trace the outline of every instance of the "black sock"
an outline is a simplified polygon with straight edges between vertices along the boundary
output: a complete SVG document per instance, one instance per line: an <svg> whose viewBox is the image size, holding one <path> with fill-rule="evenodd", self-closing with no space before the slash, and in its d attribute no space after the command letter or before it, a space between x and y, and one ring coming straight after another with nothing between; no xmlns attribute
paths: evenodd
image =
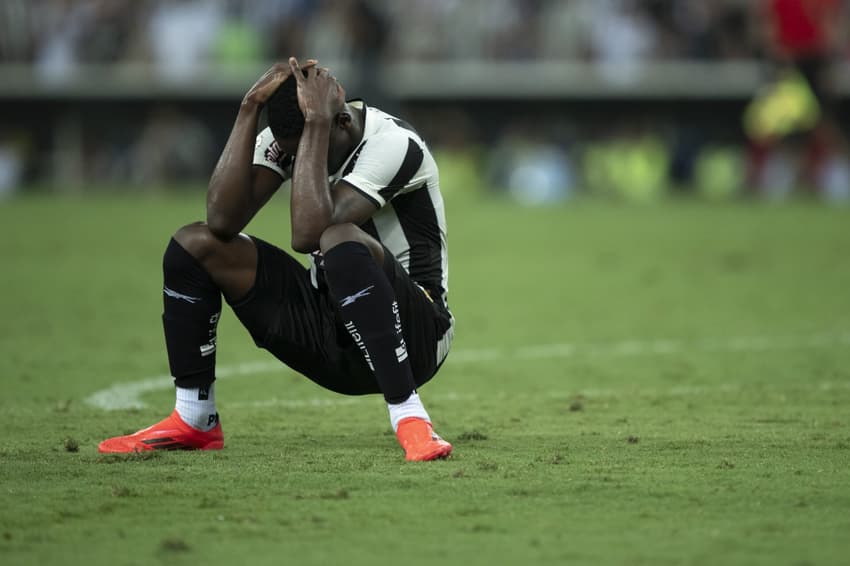
<svg viewBox="0 0 850 566"><path fill-rule="evenodd" d="M216 330L221 311L221 293L199 262L172 238L163 256L164 290L164 311L162 316L170 370L177 386L187 388L202 387L215 381Z"/></svg>
<svg viewBox="0 0 850 566"><path fill-rule="evenodd" d="M332 295L338 302L343 321L350 334L363 352L387 401L391 403L399 403L407 399L415 388L415 384L402 332L395 292L383 270L377 264L366 246L356 242L345 242L334 247L324 254L324 264L328 285Z"/></svg>

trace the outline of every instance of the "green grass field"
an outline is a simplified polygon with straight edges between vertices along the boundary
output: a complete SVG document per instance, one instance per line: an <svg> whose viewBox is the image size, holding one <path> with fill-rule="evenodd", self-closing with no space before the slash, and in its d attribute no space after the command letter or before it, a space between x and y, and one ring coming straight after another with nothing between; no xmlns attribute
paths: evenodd
<svg viewBox="0 0 850 566"><path fill-rule="evenodd" d="M641 208L588 202L544 209L520 209L498 201L450 195L451 305L458 320L455 347L439 376L421 392L440 433L456 445L450 461L404 464L380 398L345 398L323 391L258 351L228 310L220 328L218 396L227 446L219 453L158 453L133 457L101 456L95 447L102 438L148 426L173 408L161 333L161 253L173 229L203 215L202 190L179 196L29 197L0 204L0 411L0 564L17 564L730 564L848 564L850 551L850 212L809 205L719 205L679 202ZM248 230L275 242L287 242L286 200L278 196ZM107 411L90 401L128 408Z"/></svg>

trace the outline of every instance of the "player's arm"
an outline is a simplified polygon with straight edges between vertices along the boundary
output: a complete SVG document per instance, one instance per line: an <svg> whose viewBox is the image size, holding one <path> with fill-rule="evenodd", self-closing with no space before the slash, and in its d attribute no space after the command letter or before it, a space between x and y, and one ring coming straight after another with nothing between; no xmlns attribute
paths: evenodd
<svg viewBox="0 0 850 566"><path fill-rule="evenodd" d="M253 86L244 97L229 138L211 177L207 195L207 222L211 232L221 240L229 240L236 236L268 201L281 184L282 180L273 170L253 165L253 153L259 117L264 104L291 73L290 66L278 62L268 70ZM316 61L308 60L304 68L315 66Z"/></svg>
<svg viewBox="0 0 850 566"><path fill-rule="evenodd" d="M211 177L207 195L207 222L211 232L218 238L226 241L236 236L247 224L256 213L268 200L281 184L281 178L271 170L253 165L253 153L260 106L253 102L243 101L230 136Z"/></svg>
<svg viewBox="0 0 850 566"><path fill-rule="evenodd" d="M292 177L291 207L292 247L299 252L308 253L319 249L320 236L329 226L347 222L362 224L374 213L377 207L345 182L339 182L331 189L328 179L328 165L327 161L331 127L335 117L344 104L345 94L341 86L325 70L311 69L304 78L295 59L291 57L290 65L298 83L299 104L305 117L305 125L299 144Z"/></svg>

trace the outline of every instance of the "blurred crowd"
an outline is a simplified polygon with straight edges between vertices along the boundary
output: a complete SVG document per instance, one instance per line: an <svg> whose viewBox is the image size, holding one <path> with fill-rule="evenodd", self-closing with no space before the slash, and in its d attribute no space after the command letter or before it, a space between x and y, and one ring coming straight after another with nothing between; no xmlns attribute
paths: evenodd
<svg viewBox="0 0 850 566"><path fill-rule="evenodd" d="M293 54L308 54L334 62L365 56L389 60L491 60L568 59L612 61L627 59L721 59L754 57L761 51L754 20L759 17L750 0L501 0L3 0L0 7L0 62L28 62L58 72L76 63L151 62L169 73L196 68L206 63L275 59Z"/></svg>
<svg viewBox="0 0 850 566"><path fill-rule="evenodd" d="M426 128L445 155L445 167L462 185L474 183L500 188L524 202L551 202L584 188L648 198L672 186L697 186L709 194L724 194L729 186L782 187L830 185L827 194L843 196L841 186L850 184L844 137L838 124L836 98L821 77L825 63L848 59L845 0L3 0L0 4L0 69L24 66L46 79L73 76L82 64L141 65L163 79L183 78L218 65L258 64L296 54L367 71L384 62L433 61L573 61L622 64L650 61L704 61L769 60L798 73L781 77L758 102L749 119L746 141L721 146L689 126L663 130L626 123L586 140L575 128L568 113L536 124L514 120L484 142L474 117L451 111L439 113ZM172 105L154 108L130 138L98 135L99 140L86 139L79 115L63 121L60 130L75 148L53 148L52 177L84 183L97 180L151 183L201 179L208 175L225 132L215 130L203 119ZM37 179L32 174L33 143L27 148L25 133L5 131L0 123L0 190ZM773 127L778 110L794 106L802 117L780 132ZM795 8L816 6L815 31L801 28Z"/></svg>

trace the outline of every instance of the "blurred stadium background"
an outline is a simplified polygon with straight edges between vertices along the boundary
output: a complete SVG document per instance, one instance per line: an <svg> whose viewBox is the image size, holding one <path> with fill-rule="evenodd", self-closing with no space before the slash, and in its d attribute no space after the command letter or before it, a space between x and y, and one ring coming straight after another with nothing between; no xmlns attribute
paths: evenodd
<svg viewBox="0 0 850 566"><path fill-rule="evenodd" d="M498 191L527 204L552 203L585 193L646 202L670 194L697 194L714 200L756 196L774 200L801 193L832 204L850 201L850 169L841 123L850 89L844 1L840 0L251 0L3 0L0 13L0 196L35 190L78 191L107 187L126 192L204 184L224 143L242 94L271 62L289 56L316 57L340 78L351 97L360 97L416 123L439 155L445 191ZM798 8L804 3L821 11L802 20Z"/></svg>

